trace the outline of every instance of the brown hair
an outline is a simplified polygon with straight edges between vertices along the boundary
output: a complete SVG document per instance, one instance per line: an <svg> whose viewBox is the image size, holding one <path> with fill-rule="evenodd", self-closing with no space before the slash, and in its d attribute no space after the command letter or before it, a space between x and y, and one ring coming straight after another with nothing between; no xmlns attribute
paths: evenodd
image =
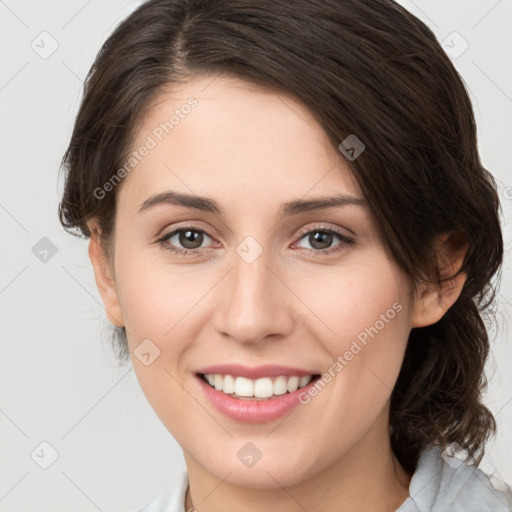
<svg viewBox="0 0 512 512"><path fill-rule="evenodd" d="M166 86L201 75L231 75L274 90L287 91L305 104L322 126L336 148L350 133L361 139L367 148L356 160L348 162L372 210L373 217L388 251L415 285L426 280L442 281L437 265L435 241L440 234L451 233L469 248L461 270L468 275L460 298L437 324L412 330L402 368L391 397L390 432L393 450L403 467L412 474L422 450L428 442L443 447L455 441L480 461L488 437L497 430L495 420L480 398L486 384L484 368L490 345L482 314L495 298L491 280L502 264L503 243L499 219L499 201L494 180L479 160L473 110L462 80L430 29L393 0L150 0L122 22L102 47L86 79L84 95L63 164L66 171L66 183L59 214L63 226L91 236L86 222L96 218L106 250L112 233L116 201L115 190L100 199L95 192L122 167L142 116ZM119 330L120 357L127 359L128 350L125 331Z"/></svg>

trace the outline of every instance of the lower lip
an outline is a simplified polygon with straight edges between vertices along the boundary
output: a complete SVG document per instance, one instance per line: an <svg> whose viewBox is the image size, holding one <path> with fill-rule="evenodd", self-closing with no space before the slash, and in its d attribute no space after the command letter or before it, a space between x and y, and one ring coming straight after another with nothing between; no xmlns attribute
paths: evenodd
<svg viewBox="0 0 512 512"><path fill-rule="evenodd" d="M235 398L215 389L205 382L202 377L196 376L204 392L215 408L225 415L239 422L252 423L266 423L283 417L300 404L299 395L308 391L308 388L314 385L318 379L314 379L307 385L293 392L280 395L276 397L265 400L247 400Z"/></svg>

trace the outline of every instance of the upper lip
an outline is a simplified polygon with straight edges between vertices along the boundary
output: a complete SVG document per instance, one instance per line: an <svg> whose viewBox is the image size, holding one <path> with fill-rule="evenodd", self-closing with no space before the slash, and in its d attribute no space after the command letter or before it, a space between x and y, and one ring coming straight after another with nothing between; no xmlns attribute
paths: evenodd
<svg viewBox="0 0 512 512"><path fill-rule="evenodd" d="M250 367L239 364L220 364L206 367L200 369L195 373L206 374L216 374L238 376L252 379L256 379L264 377L293 376L299 376L299 377L318 374L318 372L312 371L286 366L270 364Z"/></svg>

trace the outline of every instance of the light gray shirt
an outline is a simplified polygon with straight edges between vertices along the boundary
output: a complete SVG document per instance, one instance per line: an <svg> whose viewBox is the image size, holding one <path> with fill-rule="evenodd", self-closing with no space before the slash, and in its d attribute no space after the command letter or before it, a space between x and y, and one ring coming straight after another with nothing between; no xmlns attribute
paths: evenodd
<svg viewBox="0 0 512 512"><path fill-rule="evenodd" d="M512 512L512 488L499 479L491 478L476 467L465 463L454 457L443 457L440 448L429 444L421 455L415 472L411 480L409 488L409 497L396 512ZM162 489L160 493L143 508L137 512L185 512L185 497L188 485L187 469L182 469L168 485Z"/></svg>

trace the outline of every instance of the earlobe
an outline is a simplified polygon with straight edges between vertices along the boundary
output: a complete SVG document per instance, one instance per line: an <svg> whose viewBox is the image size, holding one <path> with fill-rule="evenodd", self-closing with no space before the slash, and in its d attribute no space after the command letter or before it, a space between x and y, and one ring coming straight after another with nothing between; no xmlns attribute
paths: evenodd
<svg viewBox="0 0 512 512"><path fill-rule="evenodd" d="M89 255L94 271L96 284L104 306L108 320L113 324L119 327L123 327L124 323L117 292L114 279L112 274L107 255L103 246L102 246L99 232L96 226L91 226L90 232L91 232L88 251Z"/></svg>
<svg viewBox="0 0 512 512"><path fill-rule="evenodd" d="M468 246L456 235L447 234L439 238L437 245L439 270L442 279L440 283L425 283L419 286L416 292L412 315L412 327L423 327L437 323L455 303L459 298L467 278L467 274L459 273L467 253Z"/></svg>

